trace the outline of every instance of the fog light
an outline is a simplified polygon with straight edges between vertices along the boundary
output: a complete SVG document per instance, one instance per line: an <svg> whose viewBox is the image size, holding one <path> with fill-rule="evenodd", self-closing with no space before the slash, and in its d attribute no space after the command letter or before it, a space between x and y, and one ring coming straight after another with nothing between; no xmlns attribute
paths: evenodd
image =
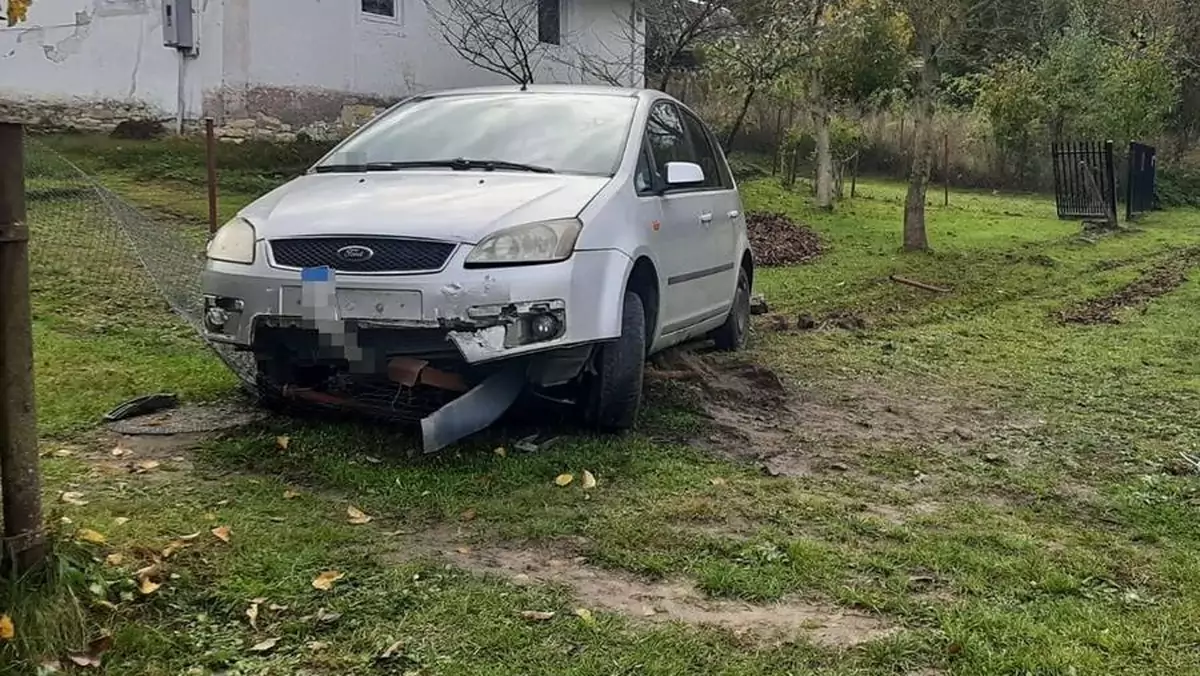
<svg viewBox="0 0 1200 676"><path fill-rule="evenodd" d="M219 307L210 307L205 314L205 319L208 329L215 331L224 331L226 325L229 320L229 313L225 310Z"/></svg>
<svg viewBox="0 0 1200 676"><path fill-rule="evenodd" d="M536 316L531 319L530 324L531 333L535 340L540 341L548 340L557 336L560 331L561 325L558 319L554 315L546 314L542 314Z"/></svg>

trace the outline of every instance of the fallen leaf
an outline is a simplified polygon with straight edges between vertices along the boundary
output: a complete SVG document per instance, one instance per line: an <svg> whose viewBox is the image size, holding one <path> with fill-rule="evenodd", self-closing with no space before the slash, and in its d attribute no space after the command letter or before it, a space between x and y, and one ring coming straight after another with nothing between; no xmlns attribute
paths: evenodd
<svg viewBox="0 0 1200 676"><path fill-rule="evenodd" d="M403 640L398 640L393 643L380 655L380 659L385 660L391 659L394 656L399 654L403 644Z"/></svg>
<svg viewBox="0 0 1200 676"><path fill-rule="evenodd" d="M64 503L76 506L84 506L88 504L88 501L83 500L84 494L81 492L63 492L60 496L60 501Z"/></svg>
<svg viewBox="0 0 1200 676"><path fill-rule="evenodd" d="M119 553L113 553L108 555L105 559L105 563L110 566L118 566L122 564L123 560L123 555Z"/></svg>
<svg viewBox="0 0 1200 676"><path fill-rule="evenodd" d="M342 613L328 612L323 608L320 608L317 613L315 618L317 622L321 623L330 624L337 621L342 617Z"/></svg>
<svg viewBox="0 0 1200 676"><path fill-rule="evenodd" d="M723 486L727 484L727 480L722 477L715 477L710 479L710 484L714 486Z"/></svg>
<svg viewBox="0 0 1200 676"><path fill-rule="evenodd" d="M49 659L42 662L38 665L37 674L39 676L46 674L52 674L62 672L62 665L60 661L56 659Z"/></svg>
<svg viewBox="0 0 1200 676"><path fill-rule="evenodd" d="M112 647L113 640L111 635L104 635L90 642L86 652L80 653L73 653L68 655L71 662L81 667L98 668L101 664L101 656Z"/></svg>
<svg viewBox="0 0 1200 676"><path fill-rule="evenodd" d="M504 447L498 447L493 450L494 454L502 458L507 457L507 449Z"/></svg>
<svg viewBox="0 0 1200 676"><path fill-rule="evenodd" d="M348 522L352 525L364 525L372 521L373 517L369 516L353 505L347 507Z"/></svg>
<svg viewBox="0 0 1200 676"><path fill-rule="evenodd" d="M331 570L322 573L315 578L312 582L312 586L316 589L324 591L328 591L332 589L334 583L344 578L344 574L335 570Z"/></svg>
<svg viewBox="0 0 1200 676"><path fill-rule="evenodd" d="M565 487L571 484L574 480L574 476L568 473L564 473L555 478L555 484L561 487Z"/></svg>
<svg viewBox="0 0 1200 676"><path fill-rule="evenodd" d="M364 456L364 460L371 464L382 464L382 459L372 456Z"/></svg>
<svg viewBox="0 0 1200 676"><path fill-rule="evenodd" d="M122 526L126 524L131 520L127 517L116 517L114 520L114 524L117 526Z"/></svg>
<svg viewBox="0 0 1200 676"><path fill-rule="evenodd" d="M282 612L288 610L289 606L272 603L267 608L273 612Z"/></svg>
<svg viewBox="0 0 1200 676"><path fill-rule="evenodd" d="M468 547L461 547L456 549L456 552L463 555L469 554L472 550Z"/></svg>
<svg viewBox="0 0 1200 676"><path fill-rule="evenodd" d="M597 482L594 476L590 471L584 470L582 474L582 488L586 490L595 489Z"/></svg>
<svg viewBox="0 0 1200 676"><path fill-rule="evenodd" d="M119 458L128 456L132 454L131 450L124 448L120 446L117 446L110 452L113 457Z"/></svg>
<svg viewBox="0 0 1200 676"><path fill-rule="evenodd" d="M307 644L308 649L314 652L322 651L329 647L329 642L323 641L312 641Z"/></svg>
<svg viewBox="0 0 1200 676"><path fill-rule="evenodd" d="M574 614L582 620L586 624L590 625L595 624L595 620L590 610L586 608L578 608L574 610Z"/></svg>
<svg viewBox="0 0 1200 676"><path fill-rule="evenodd" d="M257 630L257 621L259 613L259 603L252 603L246 611L245 615L249 618L249 623L253 629Z"/></svg>
<svg viewBox="0 0 1200 676"><path fill-rule="evenodd" d="M76 538L80 540L94 544L102 544L106 542L106 539L104 535L94 530L88 529L81 529L76 533Z"/></svg>
<svg viewBox="0 0 1200 676"><path fill-rule="evenodd" d="M201 534L201 531L197 531L197 532L179 537L178 540L185 542L193 541L199 538Z"/></svg>
<svg viewBox="0 0 1200 676"><path fill-rule="evenodd" d="M218 502L217 501L216 506L226 506L230 503L230 499L224 499Z"/></svg>
<svg viewBox="0 0 1200 676"><path fill-rule="evenodd" d="M154 581L145 575L139 581L138 590L144 595L150 595L162 587L162 584Z"/></svg>
<svg viewBox="0 0 1200 676"><path fill-rule="evenodd" d="M250 649L249 651L261 653L272 650L276 646L280 639L276 638L268 638L254 645Z"/></svg>
<svg viewBox="0 0 1200 676"><path fill-rule="evenodd" d="M474 520L477 516L477 512L474 508L463 511L460 516L461 520L466 521L470 521Z"/></svg>
<svg viewBox="0 0 1200 676"><path fill-rule="evenodd" d="M4 614L0 616L0 640L9 641L15 637L15 627L10 615Z"/></svg>
<svg viewBox="0 0 1200 676"><path fill-rule="evenodd" d="M74 451L72 449L62 448L63 449L58 449L53 452L54 456L59 458L70 457L74 455Z"/></svg>
<svg viewBox="0 0 1200 676"><path fill-rule="evenodd" d="M152 471L161 467L161 462L156 460L146 460L136 464L136 468L141 472L147 472Z"/></svg>
<svg viewBox="0 0 1200 676"><path fill-rule="evenodd" d="M280 436L276 438L276 444L279 449L285 451L287 450L290 442L290 437L286 436Z"/></svg>
<svg viewBox="0 0 1200 676"><path fill-rule="evenodd" d="M60 523L64 524L65 525L69 525L73 524L73 520L68 517L64 517L66 516L60 518Z"/></svg>
<svg viewBox="0 0 1200 676"><path fill-rule="evenodd" d="M544 611L521 611L520 614L522 618L531 621L547 621L553 619L557 613Z"/></svg>
<svg viewBox="0 0 1200 676"><path fill-rule="evenodd" d="M170 543L162 550L161 555L162 559L167 559L174 555L174 553L187 546L187 543L177 540Z"/></svg>
<svg viewBox="0 0 1200 676"><path fill-rule="evenodd" d="M231 529L227 526L221 526L216 528L212 529L211 533L218 539L225 543L230 543Z"/></svg>
<svg viewBox="0 0 1200 676"><path fill-rule="evenodd" d="M289 500L294 499L300 497L301 493L291 490L285 490L283 495L284 499Z"/></svg>

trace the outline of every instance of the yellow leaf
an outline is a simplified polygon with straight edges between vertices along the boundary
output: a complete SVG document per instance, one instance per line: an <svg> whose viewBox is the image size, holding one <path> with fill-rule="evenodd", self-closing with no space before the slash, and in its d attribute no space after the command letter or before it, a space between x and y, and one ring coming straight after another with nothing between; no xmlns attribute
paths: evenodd
<svg viewBox="0 0 1200 676"><path fill-rule="evenodd" d="M722 477L717 477L710 479L710 484L714 486L723 486L727 484L727 480Z"/></svg>
<svg viewBox="0 0 1200 676"><path fill-rule="evenodd" d="M252 628L257 629L257 620L259 612L259 603L253 603L246 611L246 615Z"/></svg>
<svg viewBox="0 0 1200 676"><path fill-rule="evenodd" d="M328 591L332 589L334 583L344 578L344 574L335 570L331 570L322 573L315 578L312 582L312 586L316 589L323 591Z"/></svg>
<svg viewBox="0 0 1200 676"><path fill-rule="evenodd" d="M226 543L230 543L231 529L227 526L222 526L212 529L211 533L218 539Z"/></svg>
<svg viewBox="0 0 1200 676"><path fill-rule="evenodd" d="M371 522L373 518L351 504L347 508L348 522L352 525L363 525Z"/></svg>
<svg viewBox="0 0 1200 676"><path fill-rule="evenodd" d="M285 490L283 495L284 499L289 500L294 499L300 497L301 493L291 490Z"/></svg>
<svg viewBox="0 0 1200 676"><path fill-rule="evenodd" d="M498 447L493 451L495 455L501 457L507 457L507 449L504 447Z"/></svg>
<svg viewBox="0 0 1200 676"><path fill-rule="evenodd" d="M256 644L249 649L253 652L266 652L273 649L280 640L277 638L270 638Z"/></svg>
<svg viewBox="0 0 1200 676"><path fill-rule="evenodd" d="M190 542L195 540L200 537L201 533L202 532L198 531L197 532L179 537L178 540L185 542Z"/></svg>
<svg viewBox="0 0 1200 676"><path fill-rule="evenodd" d="M117 526L122 526L129 522L131 518L125 517L116 517L114 520L114 524Z"/></svg>
<svg viewBox="0 0 1200 676"><path fill-rule="evenodd" d="M160 589L162 585L152 580L147 576L143 576L139 581L139 591L144 595L149 595Z"/></svg>
<svg viewBox="0 0 1200 676"><path fill-rule="evenodd" d="M286 451L288 448L290 441L290 437L286 436L279 436L276 440L277 447L281 450Z"/></svg>
<svg viewBox="0 0 1200 676"><path fill-rule="evenodd" d="M15 637L15 627L10 615L4 614L0 616L0 640L9 641Z"/></svg>
<svg viewBox="0 0 1200 676"><path fill-rule="evenodd" d="M568 473L564 473L555 478L555 484L561 487L565 487L571 484L574 480L574 476Z"/></svg>
<svg viewBox="0 0 1200 676"><path fill-rule="evenodd" d="M520 614L522 618L531 621L547 621L552 619L556 616L554 612L540 611L521 611Z"/></svg>
<svg viewBox="0 0 1200 676"><path fill-rule="evenodd" d="M157 469L161 466L161 462L154 460L148 460L137 463L136 468L143 472L148 472Z"/></svg>
<svg viewBox="0 0 1200 676"><path fill-rule="evenodd" d="M168 559L175 553L187 545L181 541L177 540L168 544L168 546L162 550L161 555L163 559Z"/></svg>
<svg viewBox="0 0 1200 676"><path fill-rule="evenodd" d="M119 458L127 456L133 454L130 450L117 445L110 453L114 457Z"/></svg>
<svg viewBox="0 0 1200 676"><path fill-rule="evenodd" d="M585 470L582 474L582 489L589 490L595 488L597 484L597 482L593 474L589 471Z"/></svg>
<svg viewBox="0 0 1200 676"><path fill-rule="evenodd" d="M118 566L122 564L123 560L123 555L119 553L112 553L107 556L105 560L106 564L110 566Z"/></svg>
<svg viewBox="0 0 1200 676"><path fill-rule="evenodd" d="M589 609L585 608L579 608L574 610L574 614L580 618L584 623L590 625L595 624L595 620Z"/></svg>
<svg viewBox="0 0 1200 676"><path fill-rule="evenodd" d="M104 535L96 531L89 529L80 529L76 535L77 539L94 544L102 544L106 542L106 539Z"/></svg>
<svg viewBox="0 0 1200 676"><path fill-rule="evenodd" d="M60 496L60 501L64 503L76 506L84 506L88 504L87 500L83 500L84 494L80 492L63 492Z"/></svg>

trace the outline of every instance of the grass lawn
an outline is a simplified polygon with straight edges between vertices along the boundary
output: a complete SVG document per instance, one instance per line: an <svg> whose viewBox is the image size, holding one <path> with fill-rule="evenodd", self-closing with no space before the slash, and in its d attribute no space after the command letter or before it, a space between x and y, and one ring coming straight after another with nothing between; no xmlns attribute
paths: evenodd
<svg viewBox="0 0 1200 676"><path fill-rule="evenodd" d="M33 580L0 589L0 610L14 617L16 638L0 645L0 672L31 673L46 659L61 660L106 630L115 635L101 667L112 674L1173 674L1200 673L1200 576L1197 474L1180 456L1200 446L1194 413L1200 400L1200 283L1186 280L1118 313L1119 323L1084 326L1059 322L1059 312L1114 293L1152 271L1200 244L1200 212L1155 213L1124 234L1083 242L1078 224L1059 222L1046 198L956 192L950 208L930 207L931 255L898 254L902 186L868 182L833 215L814 211L805 195L784 191L767 179L743 185L748 210L784 211L818 230L829 252L808 266L761 270L756 283L777 316L759 318L753 350L745 355L667 366L650 380L650 402L638 433L618 440L566 434L551 449L524 454L512 446L521 431L503 428L432 459L409 459L415 438L369 425L280 418L235 434L158 443L115 439L94 429L97 416L126 397L167 389L204 402L232 393L233 381L137 274L114 233L67 228L90 213L66 193L33 204L37 361L47 503L61 543L51 585L35 593ZM191 238L207 210L186 151L75 138L49 140L109 186ZM224 176L222 212L230 216L266 178L251 161ZM937 295L892 283L893 273L951 289ZM815 331L778 330L803 312L823 325ZM841 330L822 319L850 314L863 320L863 330ZM80 528L103 534L104 543L80 541ZM335 579L327 591L313 587L321 573ZM107 160L128 151L138 162Z"/></svg>

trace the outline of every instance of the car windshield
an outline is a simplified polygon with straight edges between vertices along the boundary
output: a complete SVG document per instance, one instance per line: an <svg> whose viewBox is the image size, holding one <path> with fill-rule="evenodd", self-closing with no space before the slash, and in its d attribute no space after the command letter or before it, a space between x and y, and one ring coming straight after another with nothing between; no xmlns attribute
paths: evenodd
<svg viewBox="0 0 1200 676"><path fill-rule="evenodd" d="M456 95L419 98L397 108L360 131L314 168L318 171L355 170L395 170L425 166L442 166L448 169L522 170L561 173L612 176L619 165L636 107L636 99L619 95L516 92L509 94Z"/></svg>

